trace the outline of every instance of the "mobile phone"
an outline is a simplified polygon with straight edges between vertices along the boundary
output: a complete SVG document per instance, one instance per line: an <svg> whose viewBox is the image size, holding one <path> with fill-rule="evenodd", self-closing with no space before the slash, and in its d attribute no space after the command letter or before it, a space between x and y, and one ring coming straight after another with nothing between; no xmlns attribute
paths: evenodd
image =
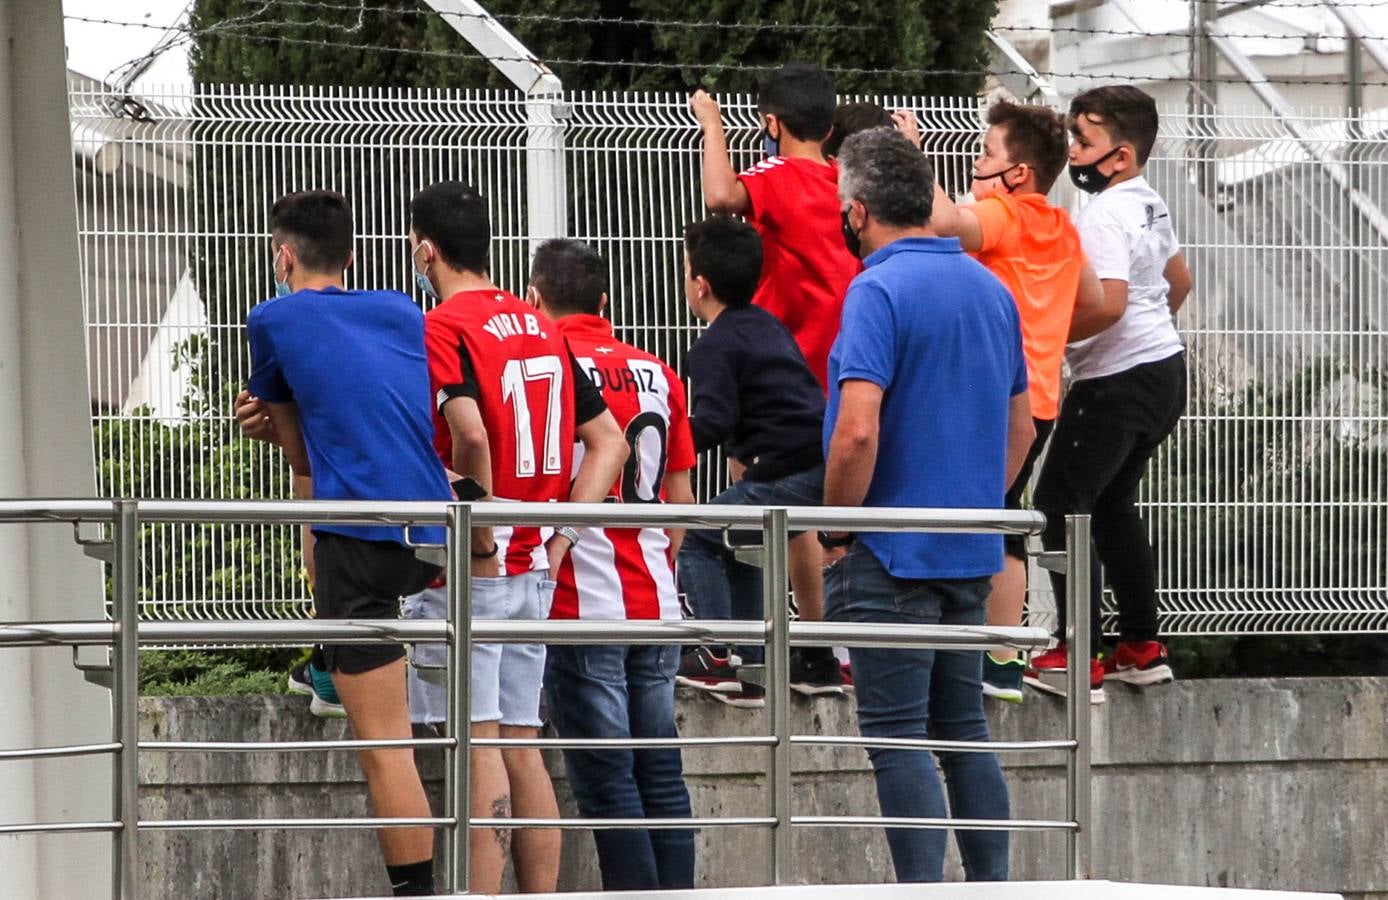
<svg viewBox="0 0 1388 900"><path fill-rule="evenodd" d="M458 500L466 502L478 501L487 496L487 491L477 480L469 476L463 476L450 483Z"/></svg>

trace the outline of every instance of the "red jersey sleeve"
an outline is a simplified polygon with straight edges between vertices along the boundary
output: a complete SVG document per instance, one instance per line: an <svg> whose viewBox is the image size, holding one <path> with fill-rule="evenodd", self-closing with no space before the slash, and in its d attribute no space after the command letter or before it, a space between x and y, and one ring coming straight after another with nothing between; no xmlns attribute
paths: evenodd
<svg viewBox="0 0 1388 900"><path fill-rule="evenodd" d="M670 416L667 455L667 472L683 472L693 468L697 459L687 409L687 401L683 382L675 372L667 367L665 373L669 386L669 400Z"/></svg>
<svg viewBox="0 0 1388 900"><path fill-rule="evenodd" d="M775 220L775 211L778 207L776 185L776 179L770 175L774 170L773 157L743 172L738 176L741 183L747 190L752 210L747 218L757 226L764 227L772 225Z"/></svg>
<svg viewBox="0 0 1388 900"><path fill-rule="evenodd" d="M457 333L438 317L425 316L425 344L430 376L431 392L434 398L434 409L438 410L449 397L468 380L464 373L463 357L460 352L461 338Z"/></svg>

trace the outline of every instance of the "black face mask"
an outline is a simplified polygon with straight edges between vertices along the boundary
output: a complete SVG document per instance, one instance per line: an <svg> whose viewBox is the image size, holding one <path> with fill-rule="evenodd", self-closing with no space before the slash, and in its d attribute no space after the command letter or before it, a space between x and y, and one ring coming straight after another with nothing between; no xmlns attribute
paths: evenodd
<svg viewBox="0 0 1388 900"><path fill-rule="evenodd" d="M854 258L861 259L861 242L860 231L854 231L850 223L849 212L847 209L841 211L841 230L845 245Z"/></svg>
<svg viewBox="0 0 1388 900"><path fill-rule="evenodd" d="M994 173L986 175L972 174L973 180L981 182L991 180L995 178L1000 179L1004 179L1004 176L1020 166L1022 164L1017 164ZM1001 180L1001 184L1008 193L1011 193L1015 190L1014 186L1010 185L1004 180Z"/></svg>
<svg viewBox="0 0 1388 900"><path fill-rule="evenodd" d="M1092 163L1083 165L1070 164L1068 168L1069 174L1073 184L1078 188L1084 191L1097 194L1105 189L1113 179L1114 175L1106 175L1099 171L1098 166L1113 156L1122 148L1117 146Z"/></svg>

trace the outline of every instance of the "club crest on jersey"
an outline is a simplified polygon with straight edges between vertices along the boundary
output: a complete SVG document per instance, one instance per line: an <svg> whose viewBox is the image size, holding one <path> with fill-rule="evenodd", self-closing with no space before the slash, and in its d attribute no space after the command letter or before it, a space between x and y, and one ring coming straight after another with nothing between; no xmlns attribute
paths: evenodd
<svg viewBox="0 0 1388 900"><path fill-rule="evenodd" d="M490 317L483 327L484 331L493 336L500 342L509 338L527 335L539 337L543 339L548 337L540 328L538 316L531 314L522 314L511 312L501 312Z"/></svg>

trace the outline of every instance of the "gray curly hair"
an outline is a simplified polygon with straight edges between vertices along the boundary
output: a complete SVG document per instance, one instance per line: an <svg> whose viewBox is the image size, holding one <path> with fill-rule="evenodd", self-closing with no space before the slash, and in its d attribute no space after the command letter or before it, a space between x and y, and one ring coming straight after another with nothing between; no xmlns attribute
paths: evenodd
<svg viewBox="0 0 1388 900"><path fill-rule="evenodd" d="M909 140L891 128L879 127L853 134L844 141L837 159L839 170L839 197L844 202L856 200L862 203L873 217L885 224L898 227L914 227L926 225L931 217L934 191L934 178L930 162Z"/></svg>

